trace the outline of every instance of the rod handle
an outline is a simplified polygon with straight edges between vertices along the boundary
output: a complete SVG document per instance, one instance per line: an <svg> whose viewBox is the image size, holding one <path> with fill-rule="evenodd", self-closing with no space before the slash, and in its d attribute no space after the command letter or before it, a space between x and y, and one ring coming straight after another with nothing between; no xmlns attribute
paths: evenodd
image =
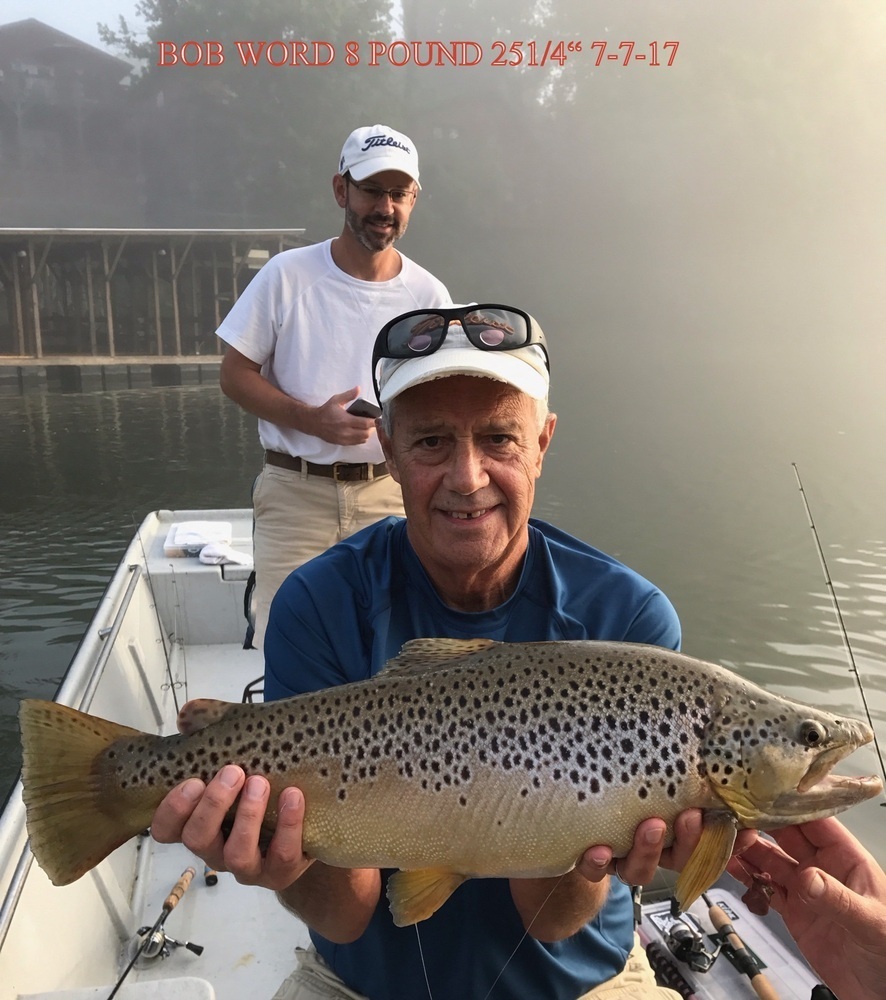
<svg viewBox="0 0 886 1000"><path fill-rule="evenodd" d="M727 915L720 906L714 904L709 907L709 916L719 936L728 940L735 954L736 961L741 969L749 978L754 991L761 1000L779 1000L779 995L768 979L762 972L741 939L735 931Z"/></svg>
<svg viewBox="0 0 886 1000"><path fill-rule="evenodd" d="M751 984L760 1000L780 1000L779 995L769 980L762 972L758 972L755 976L751 977Z"/></svg>
<svg viewBox="0 0 886 1000"><path fill-rule="evenodd" d="M196 873L194 868L189 865L182 874L168 895L163 905L163 909L167 914L173 910L187 890Z"/></svg>

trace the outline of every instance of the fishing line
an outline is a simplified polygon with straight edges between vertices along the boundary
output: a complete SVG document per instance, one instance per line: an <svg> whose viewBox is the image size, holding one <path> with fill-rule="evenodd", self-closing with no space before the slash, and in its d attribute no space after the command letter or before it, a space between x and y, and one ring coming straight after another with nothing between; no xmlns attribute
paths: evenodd
<svg viewBox="0 0 886 1000"><path fill-rule="evenodd" d="M886 766L879 744L876 731L859 671L857 667L852 647L817 529L815 525L806 493L802 483L797 464L792 461L792 465L814 539L826 586L829 592L844 645L859 690L867 721L873 734L873 743L885 780L886 778ZM886 802L881 802L880 806L886 806Z"/></svg>
<svg viewBox="0 0 886 1000"><path fill-rule="evenodd" d="M528 935L531 927L564 878L565 872L558 879L538 908L532 919L526 927L523 934L510 954L483 999L488 1000L508 965ZM422 948L418 922L415 928L421 962L429 998L433 1000L429 979Z"/></svg>
<svg viewBox="0 0 886 1000"><path fill-rule="evenodd" d="M539 906L536 912L525 929L523 934L510 954L483 999L488 1000L507 967L515 955L525 939L529 936L530 929L540 914L542 910L559 886L567 873L563 873L558 879Z"/></svg>
<svg viewBox="0 0 886 1000"><path fill-rule="evenodd" d="M429 978L424 956L422 946L418 923L415 923L414 925L422 967L429 1000L433 1000L433 996L429 981Z"/></svg>

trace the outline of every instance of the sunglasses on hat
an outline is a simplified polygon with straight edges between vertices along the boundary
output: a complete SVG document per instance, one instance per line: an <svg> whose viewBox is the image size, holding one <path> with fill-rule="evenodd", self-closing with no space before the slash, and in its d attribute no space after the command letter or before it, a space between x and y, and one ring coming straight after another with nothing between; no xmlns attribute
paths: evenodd
<svg viewBox="0 0 886 1000"><path fill-rule="evenodd" d="M372 369L375 392L380 395L376 372L378 362L383 359L407 359L430 355L441 347L452 325L458 324L472 345L482 351L512 351L534 345L543 351L546 367L550 373L549 357L543 332L530 315L524 311L504 305L483 303L465 306L416 310L397 316L384 325L376 338L372 358Z"/></svg>

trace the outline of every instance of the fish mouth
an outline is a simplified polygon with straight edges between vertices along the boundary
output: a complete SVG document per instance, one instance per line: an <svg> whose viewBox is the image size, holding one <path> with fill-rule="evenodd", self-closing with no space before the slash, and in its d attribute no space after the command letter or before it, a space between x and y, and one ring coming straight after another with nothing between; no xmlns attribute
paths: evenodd
<svg viewBox="0 0 886 1000"><path fill-rule="evenodd" d="M798 822L827 817L882 793L884 785L878 775L854 777L828 774L810 785L807 775L796 789L779 795L767 810L767 826L790 825Z"/></svg>
<svg viewBox="0 0 886 1000"><path fill-rule="evenodd" d="M796 819L805 819L817 816L830 815L881 793L884 785L878 776L853 776L837 775L830 773L834 766L857 748L873 741L873 731L859 725L854 735L855 739L823 751L814 759L794 790L779 795L772 804L772 812Z"/></svg>
<svg viewBox="0 0 886 1000"><path fill-rule="evenodd" d="M847 744L823 751L814 759L809 768L799 783L796 790L800 793L806 793L827 778L831 770L837 763L856 749L855 745ZM863 745L871 740L867 739L857 745Z"/></svg>

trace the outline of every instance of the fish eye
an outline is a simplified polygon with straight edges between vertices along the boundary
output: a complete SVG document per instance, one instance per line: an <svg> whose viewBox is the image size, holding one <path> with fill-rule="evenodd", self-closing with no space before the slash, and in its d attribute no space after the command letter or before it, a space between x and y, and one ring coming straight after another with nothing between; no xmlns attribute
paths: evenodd
<svg viewBox="0 0 886 1000"><path fill-rule="evenodd" d="M815 747L821 744L827 738L827 731L819 722L812 720L805 720L801 726L801 742L808 747Z"/></svg>

